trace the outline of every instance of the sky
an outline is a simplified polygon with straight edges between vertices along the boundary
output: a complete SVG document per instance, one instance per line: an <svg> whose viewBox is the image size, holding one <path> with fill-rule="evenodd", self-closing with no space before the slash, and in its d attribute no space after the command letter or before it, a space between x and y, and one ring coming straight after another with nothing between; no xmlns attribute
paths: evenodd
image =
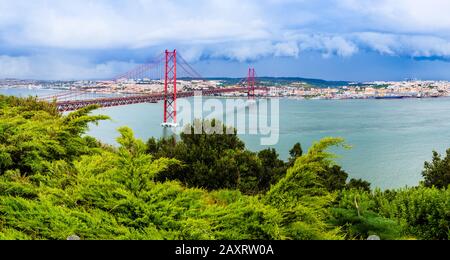
<svg viewBox="0 0 450 260"><path fill-rule="evenodd" d="M298 77L358 81L420 79L450 80L450 1L445 0L112 0L0 0L0 78L49 79L108 79L150 59L166 49L177 49L203 77L244 77L248 66L254 66L259 76Z"/></svg>

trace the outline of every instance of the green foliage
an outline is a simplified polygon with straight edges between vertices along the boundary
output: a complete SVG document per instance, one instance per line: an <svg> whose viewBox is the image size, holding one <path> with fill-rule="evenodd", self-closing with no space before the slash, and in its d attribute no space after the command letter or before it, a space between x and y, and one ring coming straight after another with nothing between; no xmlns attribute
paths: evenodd
<svg viewBox="0 0 450 260"><path fill-rule="evenodd" d="M346 189L355 189L364 191L369 192L371 191L371 185L369 182L359 179L351 179L347 185L346 184Z"/></svg>
<svg viewBox="0 0 450 260"><path fill-rule="evenodd" d="M326 192L316 200L321 203L313 204L315 193L305 193L302 198L310 203L302 203L285 209L261 196L245 196L239 190L256 193L273 181L264 175L278 170L278 179L285 175L278 168L285 167L274 150L263 151L259 155L245 150L240 140L235 136L184 136L184 141L174 144L171 139L159 142L149 140L147 145L135 138L130 128L119 128L118 148L102 146L91 138L83 137L88 124L106 118L88 116L93 107L77 111L66 116L54 114L27 101L24 106L20 101L15 100L16 107L2 99L1 105L2 171L0 175L0 239L64 239L75 234L84 239L338 239L337 230L325 224L323 220L327 210L323 207L334 197ZM201 189L184 187L179 181L168 181L172 170L180 174L189 174L189 167L206 171L211 175L197 175L206 177L214 185L223 182L233 190L220 190L211 192ZM157 153L172 153L176 156L167 158ZM208 168L210 159L214 159L214 168ZM175 158L182 155L187 161L180 161ZM29 111L35 107L40 109Z"/></svg>
<svg viewBox="0 0 450 260"><path fill-rule="evenodd" d="M302 156L303 154L303 152L302 147L300 143L296 143L290 151L289 151L291 158L297 158Z"/></svg>
<svg viewBox="0 0 450 260"><path fill-rule="evenodd" d="M366 181L351 179L347 184L348 174L339 165L335 165L333 161L334 155L324 152L328 147L338 145L349 150L350 147L343 144L343 140L338 138L329 138L323 140L319 143L315 144L308 153L311 153L311 157L314 153L318 153L314 155L319 157L316 159L325 163L313 171L317 174L317 179L324 188L331 192L341 191L345 189L360 189L370 191L370 183ZM302 156L303 152L300 144L298 142L290 151L291 157L287 165L290 167L294 166L298 158Z"/></svg>
<svg viewBox="0 0 450 260"><path fill-rule="evenodd" d="M196 120L192 125L188 125L181 135L181 140L177 141L175 137L171 137L158 140L150 138L147 143L147 152L156 158L171 158L179 160L182 164L172 165L170 169L159 175L158 181L173 180L180 181L189 187L201 187L209 190L230 189L238 189L246 194L253 194L265 192L279 179L284 176L287 168L285 164L279 157L275 150L267 149L257 154L246 150L244 144L238 137L235 129L229 129L220 122L215 120L209 121L202 121ZM229 134L212 133L208 127L201 128L202 132L196 133L196 128L200 125L210 125L214 128L222 129L223 133L233 133Z"/></svg>
<svg viewBox="0 0 450 260"><path fill-rule="evenodd" d="M338 208L333 208L331 222L334 225L341 226L345 234L347 239L366 239L371 235L377 235L383 240L403 239L403 235L401 227L398 225L396 221L382 216L374 212L376 208L376 202L372 198L372 194L359 189L342 190Z"/></svg>
<svg viewBox="0 0 450 260"><path fill-rule="evenodd" d="M86 115L96 107L88 107L64 117L59 116L56 112L54 106L44 102L38 102L31 98L27 99L20 99L0 96L0 103L4 104L0 108L0 175L9 170L13 170L17 169L21 172L28 175L35 174L45 171L50 163L65 158L75 159L78 156L94 152L98 144L89 137L82 137L81 134L86 130L89 123L94 123L108 118L103 116L92 116Z"/></svg>
<svg viewBox="0 0 450 260"><path fill-rule="evenodd" d="M441 158L441 156L435 150L433 153L433 157L432 162L425 162L424 169L422 173L424 177L424 185L427 187L432 187L434 186L438 188L447 188L450 184L450 149L447 149L445 158Z"/></svg>
<svg viewBox="0 0 450 260"><path fill-rule="evenodd" d="M279 155L275 149L266 149L259 152L257 156L261 162L262 170L259 190L265 191L272 185L278 182L281 178L285 176L288 167L285 162L279 159Z"/></svg>
<svg viewBox="0 0 450 260"><path fill-rule="evenodd" d="M90 124L108 118L89 114L96 107L88 107L65 116L60 115L53 104L38 102L35 98L21 99L0 96L0 239L64 239L75 234L84 239L217 239L227 240L258 239L365 239L368 235L377 234L383 239L399 239L409 236L425 239L449 239L450 190L422 187L391 191L370 191L370 184L361 180L352 180L347 184L347 174L334 163L335 156L327 151L332 146L345 146L342 139L328 138L316 143L304 154L299 144L293 147L291 162L280 161L275 150L269 149L256 153L248 151L236 135L219 135L203 133L198 135L182 134L180 142L173 138L161 140L150 139L146 144L135 138L131 128L119 128L118 147L109 147L84 134ZM425 170L435 186L445 179L445 160L437 160Z"/></svg>
<svg viewBox="0 0 450 260"><path fill-rule="evenodd" d="M340 166L336 165L331 165L333 166L327 166L324 171L322 171L318 172L318 178L319 176L321 182L326 189L331 192L343 190L346 186L346 182L348 177L348 175Z"/></svg>
<svg viewBox="0 0 450 260"><path fill-rule="evenodd" d="M339 231L328 226L325 221L329 216L329 212L325 209L332 204L336 198L335 194L329 192L323 185L318 173L327 171L333 164L334 155L326 151L332 146L343 146L343 140L338 138L326 138L321 141L314 144L309 150L307 154L302 156L297 159L293 167L288 170L287 175L271 188L264 198L266 202L282 211L284 218L289 220L290 224L287 229L292 239L327 239L340 238L337 234Z"/></svg>
<svg viewBox="0 0 450 260"><path fill-rule="evenodd" d="M379 216L378 214L371 212L367 212L359 216L355 210L344 209L340 208L335 208L331 210L333 216L331 222L333 225L340 226L347 239L355 239L364 240L373 235L377 235L383 240L390 240L403 239L402 231L399 225L393 220Z"/></svg>
<svg viewBox="0 0 450 260"><path fill-rule="evenodd" d="M417 188L404 189L396 191L390 191L382 192L378 190L372 193L359 190L354 190L344 191L340 203L339 208L351 210L360 216L375 213L385 218L389 218L397 222L402 229L403 233L423 239L450 239L450 190L440 190L436 188L417 187Z"/></svg>
<svg viewBox="0 0 450 260"><path fill-rule="evenodd" d="M394 199L388 204L388 208L381 209L390 213L389 216L399 221L409 233L423 239L437 239L441 240L450 238L450 189L442 190L435 188L431 188L417 187L419 188L407 189L398 191Z"/></svg>
<svg viewBox="0 0 450 260"><path fill-rule="evenodd" d="M307 202L307 200L301 199L306 196L314 199L329 196L329 193L322 183L319 177L319 174L327 171L333 164L333 159L335 156L326 150L332 146L343 146L343 140L338 138L326 138L321 141L314 144L309 150L307 154L302 156L297 159L294 166L288 170L286 177L282 179L275 185L271 189L267 194L267 200L272 204L276 204L282 207L292 207L297 204Z"/></svg>
<svg viewBox="0 0 450 260"><path fill-rule="evenodd" d="M375 203L371 198L371 193L358 190L344 190L341 194L341 198L339 202L339 207L346 209L350 209L354 210L357 214L359 216L361 216L369 212L375 208Z"/></svg>
<svg viewBox="0 0 450 260"><path fill-rule="evenodd" d="M297 158L302 156L303 155L303 151L302 147L300 143L296 143L290 151L289 150L290 157L288 161L288 166L291 167L293 166Z"/></svg>
<svg viewBox="0 0 450 260"><path fill-rule="evenodd" d="M12 96L8 96L0 95L0 109L7 107L16 109L18 113L34 111L35 112L42 111L54 116L57 116L59 113L56 107L54 104L50 104L46 102L39 102L36 97L20 98Z"/></svg>

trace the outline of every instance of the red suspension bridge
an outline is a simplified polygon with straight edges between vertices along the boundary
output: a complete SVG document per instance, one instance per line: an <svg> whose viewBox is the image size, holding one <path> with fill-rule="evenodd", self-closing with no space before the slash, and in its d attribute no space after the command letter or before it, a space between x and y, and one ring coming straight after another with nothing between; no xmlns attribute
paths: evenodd
<svg viewBox="0 0 450 260"><path fill-rule="evenodd" d="M203 86L208 82L175 50L171 51L166 51L153 60L138 66L131 70L114 78L113 81L115 85L120 87L130 81L135 82L146 80L146 82L150 82L154 89L150 89L144 94L126 94L118 95L93 93L92 91L72 90L46 96L39 98L42 100L55 102L59 111L63 112L76 110L91 105L97 105L101 107L109 107L142 103L155 103L159 101L164 101L164 120L162 125L166 127L171 127L176 125L177 121L177 99L189 97L199 94L206 96L211 96L225 93L240 92L246 92L249 99L255 99L255 90L268 90L265 88L257 86L255 69L250 68L247 76L235 85L230 87L205 86L199 89L193 86L189 86L186 82L204 83ZM185 85L178 92L180 82Z"/></svg>

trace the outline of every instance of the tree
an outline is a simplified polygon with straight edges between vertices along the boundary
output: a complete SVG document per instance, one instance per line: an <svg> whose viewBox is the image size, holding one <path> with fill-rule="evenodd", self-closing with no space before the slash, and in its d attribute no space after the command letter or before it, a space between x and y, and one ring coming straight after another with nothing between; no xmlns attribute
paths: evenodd
<svg viewBox="0 0 450 260"><path fill-rule="evenodd" d="M325 170L323 171L318 172L318 176L322 184L330 192L343 190L345 188L348 176L348 175L340 166L336 165L332 165L325 168Z"/></svg>
<svg viewBox="0 0 450 260"><path fill-rule="evenodd" d="M438 188L447 188L450 184L450 148L446 152L446 157L441 159L441 155L434 151L433 152L433 157L431 162L425 162L424 167L422 174L424 178L423 182L426 187L430 187L434 186Z"/></svg>
<svg viewBox="0 0 450 260"><path fill-rule="evenodd" d="M279 159L279 156L275 149L267 149L263 150L258 153L258 157L261 161L262 165L262 173L260 187L261 190L266 190L272 185L279 181L281 178L285 176L287 168L286 164L283 160Z"/></svg>
<svg viewBox="0 0 450 260"><path fill-rule="evenodd" d="M173 137L162 140L151 139L147 143L135 138L131 129L119 128L118 146L104 146L93 138L84 136L88 125L104 117L89 117L90 107L65 116L58 113L53 105L29 99L7 98L0 96L0 239L59 240L75 234L82 239L167 240L240 240L321 239L364 238L375 233L385 239L401 239L404 234L424 239L449 239L449 213L450 189L420 187L403 189L390 192L369 192L358 189L344 190L338 193L328 191L341 188L346 173L334 163L335 156L327 151L331 146L342 145L342 139L327 138L314 144L307 153L297 158L285 175L282 170L284 165L273 148L256 153L247 150L236 136L185 136L185 141ZM360 180L353 180L347 186L364 187L368 184ZM271 181L275 181L266 194L256 194L263 192ZM214 191L194 188L201 184ZM279 181L270 178L280 175ZM185 185L173 180L184 180ZM184 162L173 158L183 158Z"/></svg>
<svg viewBox="0 0 450 260"><path fill-rule="evenodd" d="M94 138L83 136L90 123L94 124L101 120L109 119L105 116L95 116L89 115L91 111L97 108L96 106L90 106L71 113L65 116L60 115L53 104L38 101L34 98L21 99L17 98L0 96L0 115L0 175L9 170L18 170L25 175L33 175L41 172L45 170L51 162L61 160L66 158L70 159L74 159L82 155L94 152L100 145Z"/></svg>
<svg viewBox="0 0 450 260"><path fill-rule="evenodd" d="M354 189L369 192L371 191L371 183L368 182L361 179L351 179L349 183L346 186L347 189Z"/></svg>
<svg viewBox="0 0 450 260"><path fill-rule="evenodd" d="M325 172L334 165L333 159L335 155L327 151L330 147L337 146L343 146L343 139L337 138L326 138L316 143L309 149L308 153L298 158L293 167L289 168L285 177L272 187L264 197L265 202L276 207L282 211L286 222L290 223L289 228L290 235L294 239L332 239L337 237L336 230L330 229L324 221L330 217L327 207L335 201L335 195L327 190L322 183L323 181L318 173ZM310 225L315 227L307 227Z"/></svg>
<svg viewBox="0 0 450 260"><path fill-rule="evenodd" d="M281 207L285 206L294 207L299 204L305 203L307 204L312 201L302 200L302 197L312 195L328 197L330 194L323 184L323 181L319 174L325 172L335 164L333 160L336 156L328 151L329 148L335 146L344 146L344 140L340 138L326 138L318 142L317 142L309 149L308 153L297 160L294 166L288 169L286 176L270 189L266 196L266 198L270 203L277 204Z"/></svg>
<svg viewBox="0 0 450 260"><path fill-rule="evenodd" d="M297 158L301 157L303 154L303 152L302 147L300 143L296 143L290 151L289 150L290 157L288 161L288 165L289 167L293 166Z"/></svg>
<svg viewBox="0 0 450 260"><path fill-rule="evenodd" d="M193 124L187 125L183 131L180 136L183 143L190 147L198 147L205 148L209 150L215 150L220 153L226 150L245 150L245 143L241 141L237 135L237 130L226 126L219 121L214 119L210 120L201 120L195 119ZM195 128L199 125L208 126L215 128L222 128L222 131L219 133L210 133L206 131L205 127L202 126L201 133L197 133Z"/></svg>
<svg viewBox="0 0 450 260"><path fill-rule="evenodd" d="M293 158L297 158L303 155L303 152L302 147L300 143L296 143L290 151L290 153L289 151L291 157Z"/></svg>
<svg viewBox="0 0 450 260"><path fill-rule="evenodd" d="M193 124L186 126L178 141L174 136L157 140L151 137L147 143L147 152L157 158L173 158L179 160L182 164L173 164L167 171L163 171L156 179L160 181L171 180L178 180L190 187L201 187L209 190L230 189L238 189L247 194L253 194L266 191L284 172L284 162L278 159L278 155L275 150L271 150L263 151L258 154L246 150L244 144L239 138L235 129L229 129L220 122L215 120L207 121L203 121L195 120ZM195 134L194 127L200 124L223 128L223 133L231 133L233 134L211 133L204 130L199 134Z"/></svg>

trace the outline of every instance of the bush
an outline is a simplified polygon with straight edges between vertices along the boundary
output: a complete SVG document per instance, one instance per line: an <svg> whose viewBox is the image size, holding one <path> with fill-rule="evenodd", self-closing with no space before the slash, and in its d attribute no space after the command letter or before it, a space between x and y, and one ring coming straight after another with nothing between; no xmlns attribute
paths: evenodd
<svg viewBox="0 0 450 260"><path fill-rule="evenodd" d="M332 214L331 222L333 225L340 226L347 239L354 239L365 240L372 235L377 235L383 240L394 240L402 238L402 229L395 221L381 216L373 212L368 211L361 215L357 215L357 210L352 210L340 208L335 208L331 210Z"/></svg>
<svg viewBox="0 0 450 260"><path fill-rule="evenodd" d="M279 157L275 150L271 149L263 150L257 154L246 150L244 144L238 137L235 129L229 129L220 122L215 120L209 121L202 121L196 120L192 125L188 125L181 135L181 140L171 137L158 140L150 138L147 143L147 152L156 158L170 158L178 160L180 164L171 166L168 171L162 172L158 177L158 181L177 180L190 187L200 187L208 190L237 189L246 194L251 195L265 192L278 180L284 176L287 168L285 164ZM232 134L212 134L204 129L198 134L187 134L185 132L195 133L194 126L201 124L221 127L224 133L234 133Z"/></svg>
<svg viewBox="0 0 450 260"><path fill-rule="evenodd" d="M88 115L96 107L89 107L65 116L59 115L54 106L31 99L7 98L0 96L0 239L65 239L71 235L77 235L84 239L335 239L363 239L372 234L380 235L384 239L402 238L404 234L426 239L449 239L450 190L423 187L381 192L370 192L368 183L355 180L346 185L347 174L332 161L336 156L326 151L333 146L343 146L343 139L328 138L316 143L304 155L299 144L294 147L291 160L287 165L279 159L275 150L266 150L257 154L246 150L236 135L226 136L202 135L182 137L181 143L171 139L145 143L135 138L131 129L120 127L119 147L107 147L84 135L89 124L107 117Z"/></svg>
<svg viewBox="0 0 450 260"><path fill-rule="evenodd" d="M367 213L375 213L383 217L392 219L398 223L402 228L403 233L417 237L421 239L436 240L449 239L450 231L450 190L442 190L435 188L418 187L392 191L382 192L378 190L373 193L370 193L359 190L344 191L338 208L346 209L350 209L355 212L359 212L359 216L363 216Z"/></svg>
<svg viewBox="0 0 450 260"><path fill-rule="evenodd" d="M435 150L433 153L433 157L432 162L425 162L424 169L422 173L424 177L424 182L423 182L426 187L432 187L434 186L438 188L447 188L450 184L450 148L446 153L446 157L442 158Z"/></svg>
<svg viewBox="0 0 450 260"><path fill-rule="evenodd" d="M259 195L249 196L242 194L239 189L254 192L261 189L261 180L269 181L261 176L263 165L269 171L280 165L276 153L268 152L263 155L264 162L254 153L244 150L237 138L232 136L225 140L220 137L193 136L185 140L189 147L208 149L211 153L202 152L204 158L195 158L192 165L187 165L174 158L160 157L148 152L152 147L135 138L130 128L120 128L119 147L105 147L89 137L82 137L88 124L104 118L88 116L93 106L64 116L51 112L54 108L31 101L13 100L17 106L3 100L0 107L1 114L0 125L2 143L0 185L0 239L53 239L64 240L71 235L76 235L83 239L339 239L336 229L327 225L323 220L326 213L326 206L334 197L324 190L324 194L317 194L305 183L305 190L292 191L295 196L302 194L302 203L292 203L287 209ZM211 185L221 184L221 180L230 180L225 184L235 188L210 192L203 189L189 188L179 182L162 179L173 169L178 169L182 174L185 167L195 167L195 163L206 162L210 155L217 157L213 168L206 168L214 181ZM239 183L227 178L238 172ZM215 148L223 151L217 153L213 152ZM231 165L235 165L235 169L226 169ZM192 151L180 149L183 153ZM189 156L193 156L201 151L197 151ZM299 202L297 197L291 201ZM271 194L277 193L276 187ZM281 180L284 184L290 180Z"/></svg>
<svg viewBox="0 0 450 260"><path fill-rule="evenodd" d="M407 231L416 236L423 239L437 240L450 239L450 190L440 190L436 188L430 188L418 187L420 188L406 189L398 192L395 197L391 202L390 212L390 216L396 219L404 226Z"/></svg>

